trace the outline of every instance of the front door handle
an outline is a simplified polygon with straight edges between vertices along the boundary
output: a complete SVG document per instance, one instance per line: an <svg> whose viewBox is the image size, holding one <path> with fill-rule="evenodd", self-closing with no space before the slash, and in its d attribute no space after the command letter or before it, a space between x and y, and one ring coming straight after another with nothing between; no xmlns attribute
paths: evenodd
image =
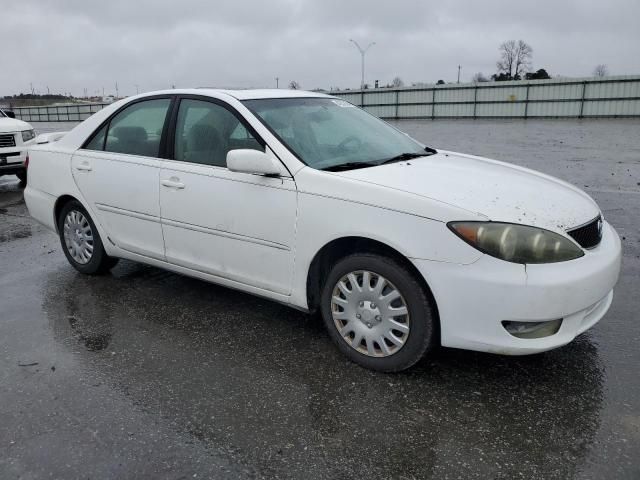
<svg viewBox="0 0 640 480"><path fill-rule="evenodd" d="M184 183L181 183L177 177L172 177L168 179L163 179L161 182L162 185L169 188L182 189L186 188L185 187Z"/></svg>
<svg viewBox="0 0 640 480"><path fill-rule="evenodd" d="M88 161L83 161L77 165L76 166L76 170L83 171L92 171L92 168Z"/></svg>

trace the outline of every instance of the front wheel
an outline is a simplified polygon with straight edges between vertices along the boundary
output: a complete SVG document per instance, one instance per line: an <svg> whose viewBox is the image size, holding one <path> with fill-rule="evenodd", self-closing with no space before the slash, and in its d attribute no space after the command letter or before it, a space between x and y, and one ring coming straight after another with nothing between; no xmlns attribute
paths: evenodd
<svg viewBox="0 0 640 480"><path fill-rule="evenodd" d="M371 254L353 254L339 261L333 266L327 277L321 298L321 308L323 319L330 335L342 352L353 361L367 368L385 372L396 372L409 368L422 358L434 343L435 332L431 301L428 295L409 270L387 257Z"/></svg>
<svg viewBox="0 0 640 480"><path fill-rule="evenodd" d="M110 257L105 252L100 236L94 223L84 207L78 201L73 200L62 207L58 220L58 229L62 248L70 264L81 273L92 275L105 273L117 263L118 259Z"/></svg>

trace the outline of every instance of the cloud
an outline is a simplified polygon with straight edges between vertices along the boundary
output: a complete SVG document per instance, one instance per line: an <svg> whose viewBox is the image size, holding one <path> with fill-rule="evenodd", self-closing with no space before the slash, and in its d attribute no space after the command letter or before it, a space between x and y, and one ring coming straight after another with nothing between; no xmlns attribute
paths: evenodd
<svg viewBox="0 0 640 480"><path fill-rule="evenodd" d="M117 81L121 95L135 93L136 85L144 91L175 86L225 86L229 87L274 86L278 76L282 85L295 78L304 88L355 87L360 83L360 57L349 38L364 42L377 41L366 57L366 80L387 83L398 74L406 83L456 79L458 64L462 65L462 80L469 80L475 72L494 73L498 44L507 39L524 39L534 47L534 67L547 69L550 73L574 76L589 76L595 64L606 63L613 74L640 73L640 31L637 27L640 5L636 0L507 2L495 0L473 1L454 0L442 1L409 0L390 2L319 0L228 1L190 0L164 2L148 0L99 2L84 0L3 0L1 42L5 45L0 72L0 95L29 91L31 82L37 90L76 93L114 92Z"/></svg>

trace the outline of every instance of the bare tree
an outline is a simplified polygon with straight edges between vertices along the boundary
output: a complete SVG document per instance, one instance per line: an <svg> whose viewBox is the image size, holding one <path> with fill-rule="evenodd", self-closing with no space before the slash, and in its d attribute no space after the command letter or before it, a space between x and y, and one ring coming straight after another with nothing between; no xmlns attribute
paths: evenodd
<svg viewBox="0 0 640 480"><path fill-rule="evenodd" d="M607 74L609 74L607 65L603 64L600 64L595 67L593 71L593 75L597 77L604 77L609 75Z"/></svg>
<svg viewBox="0 0 640 480"><path fill-rule="evenodd" d="M396 76L392 81L392 87L398 88L404 86L404 81L398 76Z"/></svg>
<svg viewBox="0 0 640 480"><path fill-rule="evenodd" d="M296 90L300 89L301 88L299 83L297 81L293 80L289 83L289 89Z"/></svg>
<svg viewBox="0 0 640 480"><path fill-rule="evenodd" d="M509 79L520 79L531 67L531 63L533 51L532 47L522 40L510 40L502 43L499 47L500 59L496 64L499 74L503 74Z"/></svg>
<svg viewBox="0 0 640 480"><path fill-rule="evenodd" d="M487 82L490 80L481 72L477 72L477 73L473 75L472 80L473 82L478 83L483 82Z"/></svg>
<svg viewBox="0 0 640 480"><path fill-rule="evenodd" d="M499 47L500 59L496 64L499 73L505 73L509 78L513 77L513 68L515 61L515 54L516 44L515 40L511 40L502 43Z"/></svg>
<svg viewBox="0 0 640 480"><path fill-rule="evenodd" d="M516 50L515 61L515 66L514 79L520 79L525 73L531 69L533 51L532 47L522 40L519 40L517 44Z"/></svg>

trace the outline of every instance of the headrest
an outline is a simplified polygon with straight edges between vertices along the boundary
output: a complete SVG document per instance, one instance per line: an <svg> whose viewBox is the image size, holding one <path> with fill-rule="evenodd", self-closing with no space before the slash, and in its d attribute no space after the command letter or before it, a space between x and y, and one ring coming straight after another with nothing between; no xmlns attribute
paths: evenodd
<svg viewBox="0 0 640 480"><path fill-rule="evenodd" d="M124 142L143 142L147 140L147 134L146 130L142 127L136 126L129 126L127 127L116 127L113 132L113 135L118 138L119 141Z"/></svg>

